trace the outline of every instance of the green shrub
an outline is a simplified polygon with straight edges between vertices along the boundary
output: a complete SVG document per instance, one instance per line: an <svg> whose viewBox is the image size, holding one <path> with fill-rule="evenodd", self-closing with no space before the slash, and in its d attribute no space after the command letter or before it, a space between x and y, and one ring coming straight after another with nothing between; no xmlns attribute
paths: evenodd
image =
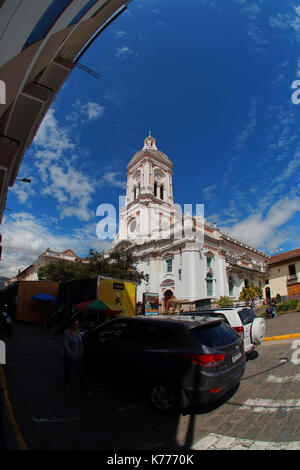
<svg viewBox="0 0 300 470"><path fill-rule="evenodd" d="M220 299L217 300L217 305L221 308L231 307L233 306L233 302L231 298L227 296L221 296Z"/></svg>
<svg viewBox="0 0 300 470"><path fill-rule="evenodd" d="M276 307L276 311L278 314L283 313L285 313L291 311L300 310L300 299L290 299L288 300L283 302L277 303Z"/></svg>

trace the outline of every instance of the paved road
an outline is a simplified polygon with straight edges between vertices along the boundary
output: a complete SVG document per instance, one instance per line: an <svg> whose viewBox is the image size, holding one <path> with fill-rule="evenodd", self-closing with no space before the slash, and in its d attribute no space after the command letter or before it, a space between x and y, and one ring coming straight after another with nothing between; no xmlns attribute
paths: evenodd
<svg viewBox="0 0 300 470"><path fill-rule="evenodd" d="M72 392L63 391L63 366L61 358L62 346L60 337L51 335L42 327L16 323L14 337L7 345L7 363L5 370L9 393L19 430L29 449L133 449L140 450L166 448L244 448L264 442L264 449L275 444L287 449L289 445L300 448L300 406L300 366L298 362L296 345L300 353L300 338L277 341L264 342L247 362L246 372L236 393L218 408L195 414L166 416L153 409L147 401L131 390L129 386L120 387L89 378L96 396L91 401L82 397L76 380ZM289 321L289 332L294 333L300 332L300 313L267 321L267 335L288 333L284 329ZM17 449L15 435L8 429L5 417L7 448Z"/></svg>

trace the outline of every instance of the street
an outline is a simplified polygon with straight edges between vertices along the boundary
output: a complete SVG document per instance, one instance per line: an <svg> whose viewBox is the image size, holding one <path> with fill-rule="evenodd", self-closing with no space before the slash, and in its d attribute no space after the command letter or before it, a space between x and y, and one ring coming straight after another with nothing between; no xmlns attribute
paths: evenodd
<svg viewBox="0 0 300 470"><path fill-rule="evenodd" d="M63 384L62 344L60 336L52 335L43 327L23 324L15 324L14 338L7 342L7 364L5 368L8 391L19 430L29 449L108 449L129 450L233 448L248 448L252 445L265 448L300 448L299 436L300 426L300 371L297 359L296 338L274 341L265 341L250 355L239 389L227 401L216 408L178 416L163 414L153 408L145 397L130 388L130 384L118 385L89 376L89 381L95 396L89 400L82 397L75 376L72 391L64 391ZM18 449L14 435L10 430L6 435L7 448ZM5 429L10 426L5 418ZM297 325L299 320L294 313Z"/></svg>

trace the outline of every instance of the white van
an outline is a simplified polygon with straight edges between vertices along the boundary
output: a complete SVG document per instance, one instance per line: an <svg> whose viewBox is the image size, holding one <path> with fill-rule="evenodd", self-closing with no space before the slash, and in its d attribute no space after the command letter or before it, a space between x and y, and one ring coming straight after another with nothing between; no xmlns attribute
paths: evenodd
<svg viewBox="0 0 300 470"><path fill-rule="evenodd" d="M221 308L209 310L201 310L193 312L187 312L181 313L181 315L198 316L202 315L207 316L220 317L236 331L243 338L245 351L247 353L251 352L253 349L263 341L265 334L265 320L256 316L255 312L250 308L246 306L240 306L242 307Z"/></svg>

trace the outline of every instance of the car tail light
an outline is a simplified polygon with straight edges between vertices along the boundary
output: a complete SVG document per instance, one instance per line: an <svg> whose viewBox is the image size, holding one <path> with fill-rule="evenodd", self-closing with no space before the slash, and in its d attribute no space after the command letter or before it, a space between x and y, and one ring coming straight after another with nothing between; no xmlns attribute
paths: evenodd
<svg viewBox="0 0 300 470"><path fill-rule="evenodd" d="M220 387L217 388L211 389L210 388L209 392L214 394L219 392L222 388Z"/></svg>
<svg viewBox="0 0 300 470"><path fill-rule="evenodd" d="M183 357L188 360L193 364L198 365L204 367L213 367L219 365L220 363L224 361L225 355L223 354L184 354Z"/></svg>
<svg viewBox="0 0 300 470"><path fill-rule="evenodd" d="M239 326L237 327L233 327L234 330L240 335L243 340L244 340L244 328L243 326Z"/></svg>

